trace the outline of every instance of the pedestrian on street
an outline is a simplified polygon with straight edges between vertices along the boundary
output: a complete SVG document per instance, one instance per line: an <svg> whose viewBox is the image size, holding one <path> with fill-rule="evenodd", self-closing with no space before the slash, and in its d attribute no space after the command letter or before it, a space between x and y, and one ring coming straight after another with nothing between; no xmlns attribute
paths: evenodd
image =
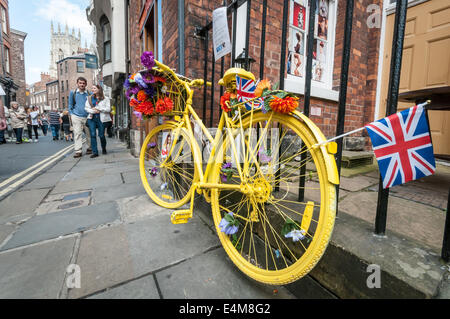
<svg viewBox="0 0 450 319"><path fill-rule="evenodd" d="M111 111L110 102L109 98L105 97L102 87L99 85L95 85L91 88L93 93L86 102L85 107L86 112L89 113L87 122L90 130L92 151L93 153L91 158L95 158L99 156L98 152L97 141L97 130L101 142L102 152L103 156L107 154L106 147L107 144L103 122L106 122L111 119L109 114Z"/></svg>
<svg viewBox="0 0 450 319"><path fill-rule="evenodd" d="M42 127L41 125L42 132L44 136L48 136L47 135L49 124L49 120L48 116L47 111L43 111L45 112L41 115L41 119Z"/></svg>
<svg viewBox="0 0 450 319"><path fill-rule="evenodd" d="M77 87L78 87L75 91L71 91L69 97L69 112L71 116L72 125L74 130L75 152L74 158L80 158L82 155L82 142L83 136L82 134L84 130L86 134L86 139L88 146L87 151L85 155L92 154L90 133L86 126L86 123L88 114L85 108L86 102L88 98L89 94L86 88L87 84L87 80L80 76L77 80Z"/></svg>
<svg viewBox="0 0 450 319"><path fill-rule="evenodd" d="M11 102L11 108L9 113L11 121L11 125L15 133L16 137L16 144L22 144L23 142L22 138L23 130L26 124L27 116L27 115L23 107L19 107L19 104L16 102Z"/></svg>
<svg viewBox="0 0 450 319"><path fill-rule="evenodd" d="M61 117L59 113L56 109L52 109L49 114L49 120L51 131L52 131L53 141L55 141L59 140L59 133L61 121Z"/></svg>
<svg viewBox="0 0 450 319"><path fill-rule="evenodd" d="M32 135L30 136L30 140L34 141L33 142L37 143L39 139L38 130L39 127L41 123L40 116L38 108L39 107L33 106L30 113L30 118L33 131L34 131L35 137L37 139L32 139Z"/></svg>
<svg viewBox="0 0 450 319"><path fill-rule="evenodd" d="M70 129L71 127L69 112L64 110L63 115L61 118L62 120L62 124L64 132L64 137L66 142L73 141L73 139L72 134Z"/></svg>
<svg viewBox="0 0 450 319"><path fill-rule="evenodd" d="M32 142L32 136L33 138L32 132L31 115L30 117L31 109L31 108L27 106L24 107L24 108L26 115L27 113L27 119L26 117L25 121L27 132L28 138L24 137L23 136L23 141L29 143L27 142Z"/></svg>
<svg viewBox="0 0 450 319"><path fill-rule="evenodd" d="M6 106L2 107L1 105L0 107L0 144L6 144L5 133L5 132L7 128L7 119L9 116L9 112Z"/></svg>

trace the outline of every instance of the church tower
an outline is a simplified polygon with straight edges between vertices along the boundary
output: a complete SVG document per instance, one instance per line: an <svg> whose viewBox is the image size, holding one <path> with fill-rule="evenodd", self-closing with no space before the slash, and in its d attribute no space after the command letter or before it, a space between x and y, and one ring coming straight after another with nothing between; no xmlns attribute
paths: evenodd
<svg viewBox="0 0 450 319"><path fill-rule="evenodd" d="M82 31L78 30L78 36L75 35L75 28L70 33L67 23L66 24L64 32L61 32L61 26L58 22L58 30L56 33L54 29L53 20L51 26L50 62L49 71L50 76L57 79L57 62L67 57L75 55L79 53L81 48L81 32Z"/></svg>

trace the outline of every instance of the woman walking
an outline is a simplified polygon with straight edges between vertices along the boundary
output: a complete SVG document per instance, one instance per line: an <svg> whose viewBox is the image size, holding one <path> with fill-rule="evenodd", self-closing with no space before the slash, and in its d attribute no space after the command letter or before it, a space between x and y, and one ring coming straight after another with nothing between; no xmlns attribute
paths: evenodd
<svg viewBox="0 0 450 319"><path fill-rule="evenodd" d="M85 109L89 115L87 122L89 127L91 138L91 146L93 154L92 154L91 158L95 158L99 156L98 154L97 139L97 131L98 129L98 134L101 141L102 154L107 154L106 147L107 141L106 143L105 131L103 123L107 121L107 117L111 111L110 100L104 96L103 90L100 85L93 85L92 90L93 94L87 98Z"/></svg>
<svg viewBox="0 0 450 319"><path fill-rule="evenodd" d="M47 136L47 134L49 126L49 121L47 111L43 111L45 112L41 115L41 119L42 127L41 125L42 132L44 136Z"/></svg>
<svg viewBox="0 0 450 319"><path fill-rule="evenodd" d="M25 110L21 107L18 106L20 105L16 102L11 102L11 108L9 113L11 122L11 125L15 133L16 137L16 144L22 144L23 142L22 138L23 130L25 126L27 117Z"/></svg>
<svg viewBox="0 0 450 319"><path fill-rule="evenodd" d="M30 135L30 140L37 143L39 139L38 130L38 129L42 122L41 123L38 107L35 106L31 108L31 111L29 115L32 128L34 132L35 136L36 139L32 139L32 135Z"/></svg>
<svg viewBox="0 0 450 319"><path fill-rule="evenodd" d="M64 111L63 114L63 116L61 117L64 134L64 135L66 142L73 141L73 139L72 134L70 129L71 125L70 120L69 113L68 111Z"/></svg>

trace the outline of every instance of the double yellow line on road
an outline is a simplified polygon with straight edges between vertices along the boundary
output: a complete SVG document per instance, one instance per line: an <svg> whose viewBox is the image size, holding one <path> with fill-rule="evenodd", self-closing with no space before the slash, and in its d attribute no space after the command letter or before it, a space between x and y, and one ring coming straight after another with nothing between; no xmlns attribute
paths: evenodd
<svg viewBox="0 0 450 319"><path fill-rule="evenodd" d="M60 159L68 153L74 150L74 145L72 145L67 147L53 155L25 170L19 173L0 183L0 197L1 197L27 181L32 178L37 174L56 161ZM1 188L6 187L5 190ZM26 174L23 178L22 176Z"/></svg>

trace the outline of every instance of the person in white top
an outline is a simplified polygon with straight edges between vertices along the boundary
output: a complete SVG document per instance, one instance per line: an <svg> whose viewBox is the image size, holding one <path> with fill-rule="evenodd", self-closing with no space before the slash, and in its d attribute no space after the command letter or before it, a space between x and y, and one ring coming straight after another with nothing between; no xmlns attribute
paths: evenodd
<svg viewBox="0 0 450 319"><path fill-rule="evenodd" d="M103 122L107 122L110 118L111 107L110 104L110 100L106 97L104 95L102 87L99 85L94 85L92 88L92 95L88 97L86 102L85 109L88 114L87 121L88 126L90 131L91 139L91 144L92 154L91 158L95 158L99 156L98 152L97 141L97 131L98 129L98 134L101 141L102 154L107 155L106 147L107 141L106 143L105 131L104 127Z"/></svg>
<svg viewBox="0 0 450 319"><path fill-rule="evenodd" d="M39 128L41 122L40 118L40 114L38 109L35 105L33 108L32 106L32 112L30 112L30 115L32 128L35 134L36 139L32 141L37 143L39 138L38 132L38 128ZM30 138L32 138L32 135L30 135Z"/></svg>

